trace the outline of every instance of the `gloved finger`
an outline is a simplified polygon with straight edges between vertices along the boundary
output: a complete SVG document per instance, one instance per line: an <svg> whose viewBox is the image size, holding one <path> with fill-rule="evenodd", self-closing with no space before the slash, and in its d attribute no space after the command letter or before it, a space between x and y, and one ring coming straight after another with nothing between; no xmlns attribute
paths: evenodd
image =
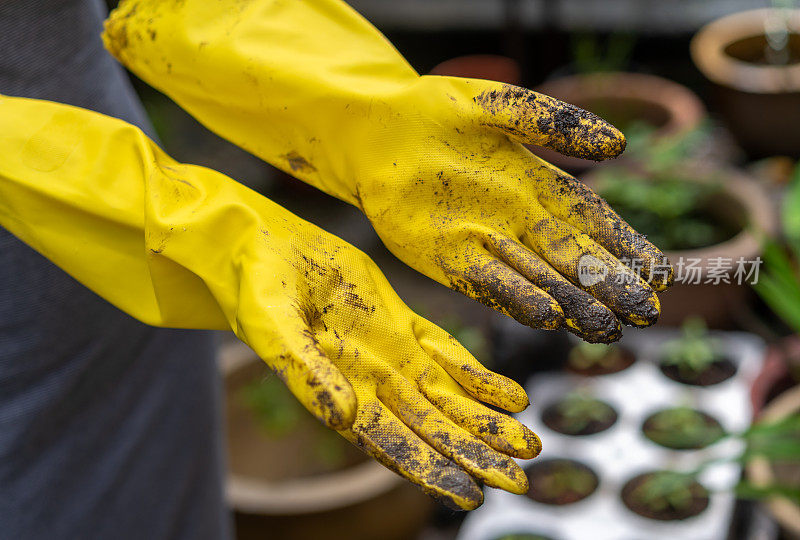
<svg viewBox="0 0 800 540"><path fill-rule="evenodd" d="M459 427L434 407L427 400L408 379L399 375L382 380L378 387L378 397L400 420L433 448L459 465L472 476L484 482L488 485L518 494L527 493L528 483L526 475L513 459L496 451Z"/></svg>
<svg viewBox="0 0 800 540"><path fill-rule="evenodd" d="M673 269L665 255L642 235L637 232L614 211L608 203L582 182L547 165L542 165L540 169L533 169L528 172L536 181L542 181L543 177L554 184L554 189L542 190L538 200L551 214L587 234L618 259L624 261L630 261L632 267L658 291L662 291L672 285L674 278Z"/></svg>
<svg viewBox="0 0 800 540"><path fill-rule="evenodd" d="M493 309L510 316L522 324L533 328L546 329L555 329L561 327L564 322L564 315L558 303L549 295L535 286L501 261L492 256L486 251L475 250L471 255L465 268L451 273L449 277L450 287L476 300Z"/></svg>
<svg viewBox="0 0 800 540"><path fill-rule="evenodd" d="M357 397L350 383L336 366L331 362L310 330L306 330L287 335L288 351L277 358L264 358L298 400L318 419L326 426L337 431L350 427L356 419ZM258 348L254 345L254 349L258 354Z"/></svg>
<svg viewBox="0 0 800 540"><path fill-rule="evenodd" d="M625 136L612 125L592 113L556 99L521 87L495 82L470 80L471 86L478 87L473 100L480 112L481 123L497 128L513 139L519 142L551 148L565 155L598 161L616 157L624 151L626 144Z"/></svg>
<svg viewBox="0 0 800 540"><path fill-rule="evenodd" d="M525 244L547 261L552 267L575 284L581 287L609 308L625 323L640 327L652 325L656 322L660 313L660 303L654 291L637 275L629 268L623 265L602 247L597 244L587 235L554 217L544 217L530 224L524 239Z"/></svg>
<svg viewBox="0 0 800 540"><path fill-rule="evenodd" d="M497 235L491 235L487 240L491 250L500 258L526 278L546 292L558 302L564 313L566 327L571 331L586 341L608 343L618 340L622 334L621 324L615 315L604 305L585 291L575 286L557 272L544 260L521 243L515 240Z"/></svg>
<svg viewBox="0 0 800 540"><path fill-rule="evenodd" d="M459 426L482 440L496 450L510 456L525 459L536 457L541 452L541 441L535 433L512 417L492 410L476 402L460 389L447 388L445 379L447 375L441 370L426 370L418 384L418 389L433 405Z"/></svg>
<svg viewBox="0 0 800 540"><path fill-rule="evenodd" d="M487 369L450 335L439 327L426 321L415 322L414 331L417 341L424 351L456 381L461 387L478 400L512 412L519 412L525 409L529 403L528 396L519 384L508 378Z"/></svg>
<svg viewBox="0 0 800 540"><path fill-rule="evenodd" d="M483 493L473 478L457 465L433 449L389 411L377 399L373 402L362 404L352 428L339 432L346 438L361 448L384 465L419 486L427 493L441 500L450 507L471 510L481 505L483 501Z"/></svg>

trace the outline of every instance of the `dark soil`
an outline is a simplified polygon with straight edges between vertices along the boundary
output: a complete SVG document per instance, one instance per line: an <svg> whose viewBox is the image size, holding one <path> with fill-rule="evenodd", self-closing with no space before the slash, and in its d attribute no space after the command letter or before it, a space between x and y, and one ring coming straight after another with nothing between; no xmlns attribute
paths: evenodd
<svg viewBox="0 0 800 540"><path fill-rule="evenodd" d="M660 411L653 414L648 417L643 424L642 431L647 438L658 445L677 450L696 450L704 448L716 442L724 432L723 428L715 418L702 411L693 411L702 418L705 427L693 437L673 431L674 432L667 432L658 425L657 417L666 411Z"/></svg>
<svg viewBox="0 0 800 540"><path fill-rule="evenodd" d="M566 459L550 459L537 462L525 470L531 487L526 496L539 503L553 505L566 505L575 503L586 498L596 491L599 484L599 479L595 472L587 466L577 461Z"/></svg>
<svg viewBox="0 0 800 540"><path fill-rule="evenodd" d="M624 486L621 493L621 497L624 504L632 511L644 517L655 520L666 521L670 521L687 519L701 514L709 506L709 493L700 483L694 482L690 489L693 496L691 502L687 507L678 509L668 505L666 508L655 510L633 499L632 494L652 473L646 473L637 476L628 481Z"/></svg>
<svg viewBox="0 0 800 540"><path fill-rule="evenodd" d="M777 64L772 58L768 57L769 48L767 40L763 35L746 38L732 43L725 48L725 53L732 57L745 62L758 65L790 65L800 63L800 34L789 34L787 46L784 51L780 52L776 51L771 54L774 58L780 58L783 53L782 63Z"/></svg>
<svg viewBox="0 0 800 540"><path fill-rule="evenodd" d="M612 426L616 421L618 417L617 413L611 406L604 402L597 400L597 406L607 408L608 410L608 417L607 421L590 420L580 429L576 430L569 423L560 410L561 401L552 404L545 408L542 414L542 421L546 426L555 431L566 435L575 436L581 436L592 435L606 430Z"/></svg>
<svg viewBox="0 0 800 540"><path fill-rule="evenodd" d="M567 370L580 375L591 376L605 375L619 372L624 370L631 366L635 361L635 357L633 353L625 348L618 347L609 352L608 356L613 357L606 363L595 363L587 368L576 367L571 363L567 363Z"/></svg>
<svg viewBox="0 0 800 540"><path fill-rule="evenodd" d="M714 385L722 382L730 378L736 374L736 366L729 360L724 358L715 361L704 371L691 377L684 377L677 365L660 364L660 369L664 375L673 380L687 385L704 387Z"/></svg>

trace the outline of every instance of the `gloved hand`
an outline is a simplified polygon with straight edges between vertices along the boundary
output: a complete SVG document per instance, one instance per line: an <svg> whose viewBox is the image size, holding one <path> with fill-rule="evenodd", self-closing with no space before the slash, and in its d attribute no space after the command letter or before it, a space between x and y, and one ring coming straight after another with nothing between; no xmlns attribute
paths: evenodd
<svg viewBox="0 0 800 540"><path fill-rule="evenodd" d="M584 185L529 153L520 143L540 144L570 155L601 160L621 153L625 143L621 133L594 115L551 98L516 87L488 81L418 75L376 29L339 0L253 0L244 4L235 0L166 2L153 0L125 0L107 21L104 37L107 48L134 73L168 95L215 132L295 176L363 209L389 250L415 269L535 328L567 327L589 341L613 341L621 335L620 321L641 327L656 322L660 307L655 291L667 288L673 273L660 251L616 215L607 204ZM587 269L597 272L581 281L579 273ZM619 263L632 258L636 272Z"/></svg>
<svg viewBox="0 0 800 540"><path fill-rule="evenodd" d="M519 494L527 489L527 478L511 457L532 458L540 450L539 438L521 424L480 404L478 400L511 411L522 411L529 402L521 386L484 368L447 333L410 311L397 296L373 262L360 251L215 171L173 161L132 125L93 112L49 102L0 96L0 224L107 300L142 321L154 325L187 328L231 329L271 366L310 412L392 469L436 495L468 510L481 504L482 494L473 478Z"/></svg>

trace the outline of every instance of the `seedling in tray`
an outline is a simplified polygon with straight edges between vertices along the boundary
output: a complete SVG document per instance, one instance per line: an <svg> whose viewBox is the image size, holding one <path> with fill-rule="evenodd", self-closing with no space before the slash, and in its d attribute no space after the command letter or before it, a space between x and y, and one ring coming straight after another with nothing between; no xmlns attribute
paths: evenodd
<svg viewBox="0 0 800 540"><path fill-rule="evenodd" d="M612 426L617 419L617 413L611 406L604 402L582 392L572 392L560 400L545 408L542 415L542 420L549 428L561 433L574 436L589 435L601 432Z"/></svg>
<svg viewBox="0 0 800 540"><path fill-rule="evenodd" d="M627 482L623 488L621 496L624 503L630 510L650 519L663 520L676 520L685 519L699 514L705 510L709 503L709 493L695 478L692 474L680 473L672 471L657 471L639 475Z"/></svg>
<svg viewBox="0 0 800 540"><path fill-rule="evenodd" d="M568 370L585 375L602 375L614 373L624 370L634 363L634 355L628 350L616 345L596 344L585 342L581 342L570 351L568 359Z"/></svg>
<svg viewBox="0 0 800 540"><path fill-rule="evenodd" d="M710 336L703 320L699 318L689 318L683 324L682 337L666 342L663 346L661 365L661 370L667 377L687 385L708 386L719 383L735 375L736 369L732 362L722 355L719 342Z"/></svg>
<svg viewBox="0 0 800 540"><path fill-rule="evenodd" d="M529 467L526 472L531 486L526 496L542 504L565 505L574 503L584 499L590 495L597 489L599 482L598 476L587 466L576 461L565 459L542 460Z"/></svg>
<svg viewBox="0 0 800 540"><path fill-rule="evenodd" d="M683 450L702 449L716 442L725 435L723 428L715 418L707 414L689 407L677 407L659 411L649 416L643 423L642 430L647 438L659 445L672 449Z"/></svg>

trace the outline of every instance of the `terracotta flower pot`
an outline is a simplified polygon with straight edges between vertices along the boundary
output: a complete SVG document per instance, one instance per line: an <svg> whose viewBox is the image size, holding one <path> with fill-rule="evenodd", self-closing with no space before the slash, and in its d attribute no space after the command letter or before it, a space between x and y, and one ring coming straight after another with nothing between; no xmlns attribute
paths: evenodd
<svg viewBox="0 0 800 540"><path fill-rule="evenodd" d="M515 85L521 85L521 71L518 63L511 58L495 55L468 55L447 60L435 66L429 73L433 75L453 76L497 81Z"/></svg>
<svg viewBox="0 0 800 540"><path fill-rule="evenodd" d="M695 128L705 116L706 112L701 100L686 87L666 79L651 75L633 73L615 72L571 76L550 80L534 90L593 112L615 125L624 132L626 125L634 121L639 121L654 127L656 137L678 134ZM573 174L580 172L597 165L597 162L564 156L554 151L529 145L530 150L547 161Z"/></svg>
<svg viewBox="0 0 800 540"><path fill-rule="evenodd" d="M263 378L263 362L248 348L237 341L223 347L220 356L220 366L225 377L226 397L226 424L230 463L227 484L228 503L234 511L238 539L283 538L369 539L376 538L402 539L416 536L424 525L433 507L434 501L401 478L365 456L350 461L341 469L312 473L303 470L302 459L297 450L302 448L302 442L290 441L284 444L256 439L263 438L247 411L238 404L236 398L241 389L255 379ZM300 431L289 436L302 439L307 433Z"/></svg>
<svg viewBox="0 0 800 540"><path fill-rule="evenodd" d="M734 266L741 257L746 261L755 260L761 253L760 234L772 234L776 227L774 207L762 185L735 169L719 170L721 192L714 197L711 213L733 223L739 223L742 228L740 232L725 242L697 249L665 252L675 269L677 278L680 272L678 265L682 260L686 264L692 263L700 269L691 279L700 283L676 283L669 289L659 295L662 309L658 325L666 326L678 326L689 316L700 316L711 328L729 328L735 323L738 314L754 295L747 283L737 284L733 279L734 269L730 271L729 279L732 283L706 283L710 277L709 269L718 258L731 261ZM598 179L595 173L589 173L582 178L586 183L595 188Z"/></svg>
<svg viewBox="0 0 800 540"><path fill-rule="evenodd" d="M698 68L714 85L715 105L742 147L753 157L781 154L800 157L800 10L790 10L788 21L788 48L790 55L788 63L778 65L766 63L764 52L767 45L765 26L774 15L776 10L758 9L733 14L714 21L701 29L692 40L691 49L692 59Z"/></svg>

